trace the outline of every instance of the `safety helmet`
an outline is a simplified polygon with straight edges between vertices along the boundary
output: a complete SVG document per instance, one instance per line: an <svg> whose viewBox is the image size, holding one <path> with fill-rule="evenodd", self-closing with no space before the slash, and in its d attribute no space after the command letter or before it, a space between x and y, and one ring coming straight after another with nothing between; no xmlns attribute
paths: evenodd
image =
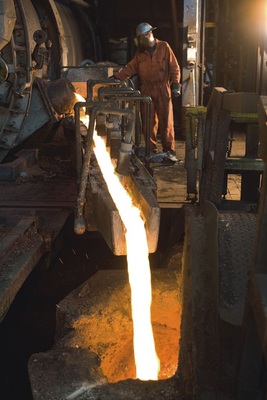
<svg viewBox="0 0 267 400"><path fill-rule="evenodd" d="M149 24L145 22L143 22L139 24L136 28L136 37L139 37L140 35L144 35L151 31L156 29L157 28L153 27Z"/></svg>

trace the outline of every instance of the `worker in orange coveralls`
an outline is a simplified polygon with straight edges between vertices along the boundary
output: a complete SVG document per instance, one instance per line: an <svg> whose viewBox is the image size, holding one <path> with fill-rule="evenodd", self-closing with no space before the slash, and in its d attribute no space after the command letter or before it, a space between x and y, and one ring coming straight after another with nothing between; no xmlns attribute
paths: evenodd
<svg viewBox="0 0 267 400"><path fill-rule="evenodd" d="M150 150L156 153L157 149L157 134L159 129L163 151L168 159L174 162L178 161L175 152L175 138L172 97L177 97L181 95L180 74L180 68L177 60L170 46L167 42L155 39L152 31L156 28L145 22L141 22L136 29L136 36L135 41L137 48L135 55L124 67L114 74L115 78L122 80L127 79L136 74L140 77L141 95L152 97L151 116Z"/></svg>

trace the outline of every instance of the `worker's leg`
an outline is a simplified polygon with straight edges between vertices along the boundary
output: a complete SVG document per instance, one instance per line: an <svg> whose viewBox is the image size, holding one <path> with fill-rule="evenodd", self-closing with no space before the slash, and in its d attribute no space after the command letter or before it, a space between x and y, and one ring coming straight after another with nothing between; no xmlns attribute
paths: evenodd
<svg viewBox="0 0 267 400"><path fill-rule="evenodd" d="M143 103L141 107L142 121L142 129L145 137L146 139L146 135L150 134L150 150L152 151L156 151L157 149L157 141L158 123L158 118L155 111L155 107L153 102L151 103L150 114L150 132L147 132L147 116L145 113L145 106Z"/></svg>
<svg viewBox="0 0 267 400"><path fill-rule="evenodd" d="M159 124L159 129L161 137L161 141L163 149L163 151L175 151L175 139L174 126L173 109L171 97L167 97L166 95L160 95L156 103L155 101L155 108L158 116Z"/></svg>

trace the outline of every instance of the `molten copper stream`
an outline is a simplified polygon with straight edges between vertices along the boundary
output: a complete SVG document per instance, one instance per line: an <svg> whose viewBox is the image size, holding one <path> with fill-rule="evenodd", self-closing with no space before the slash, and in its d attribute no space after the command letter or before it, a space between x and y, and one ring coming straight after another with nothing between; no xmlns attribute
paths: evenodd
<svg viewBox="0 0 267 400"><path fill-rule="evenodd" d="M157 352L162 353L165 346L161 344L155 345L154 331L161 331L162 324L152 326L151 308L152 304L151 274L149 260L149 253L145 227L145 223L142 219L140 210L134 205L130 195L123 186L120 181L120 175L115 172L116 164L114 167L104 141L95 130L93 136L94 148L94 152L110 194L119 212L125 228L125 233L127 252L128 275L130 286L130 297L128 300L130 306L131 325L126 336L125 325L123 328L123 336L127 342L126 346L120 335L120 342L115 345L119 350L116 358L114 352L114 348L109 358L107 350L104 357L100 356L102 360L101 367L104 373L108 378L111 383L122 379L133 378L137 378L143 380L156 380L160 377L165 378L173 375L177 367L177 360L172 360L167 349L168 358L167 367L161 370L161 354L159 357ZM175 345L172 353L177 359L178 349L178 341L177 332L175 329ZM116 367L115 362L122 363L121 358L126 361L124 368ZM163 332L157 332L157 342L160 336L164 336ZM106 333L108 327L102 327ZM99 338L99 325L97 322L98 328L97 330ZM167 343L171 340L168 334ZM83 121L87 126L89 121ZM121 316L118 315L118 320L121 321ZM118 327L113 327L116 332Z"/></svg>
<svg viewBox="0 0 267 400"><path fill-rule="evenodd" d="M131 302L132 308L134 352L136 367L136 377L143 380L157 380L160 367L160 362L156 353L151 321L151 288L150 267L148 257L148 252L147 241L144 223L141 218L139 209L134 206L130 197L126 191L120 183L118 175L115 174L109 155L106 150L105 144L95 131L94 138L95 147L94 151L110 193L116 205L126 229L127 255L128 270L129 280L131 288Z"/></svg>

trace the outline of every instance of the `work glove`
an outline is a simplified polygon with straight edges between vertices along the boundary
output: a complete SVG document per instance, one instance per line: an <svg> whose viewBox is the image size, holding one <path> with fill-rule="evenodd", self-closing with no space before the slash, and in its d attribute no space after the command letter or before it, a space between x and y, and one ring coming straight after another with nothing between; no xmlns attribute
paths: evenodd
<svg viewBox="0 0 267 400"><path fill-rule="evenodd" d="M172 97L175 98L179 97L181 94L181 84L179 83L172 83L171 89Z"/></svg>

